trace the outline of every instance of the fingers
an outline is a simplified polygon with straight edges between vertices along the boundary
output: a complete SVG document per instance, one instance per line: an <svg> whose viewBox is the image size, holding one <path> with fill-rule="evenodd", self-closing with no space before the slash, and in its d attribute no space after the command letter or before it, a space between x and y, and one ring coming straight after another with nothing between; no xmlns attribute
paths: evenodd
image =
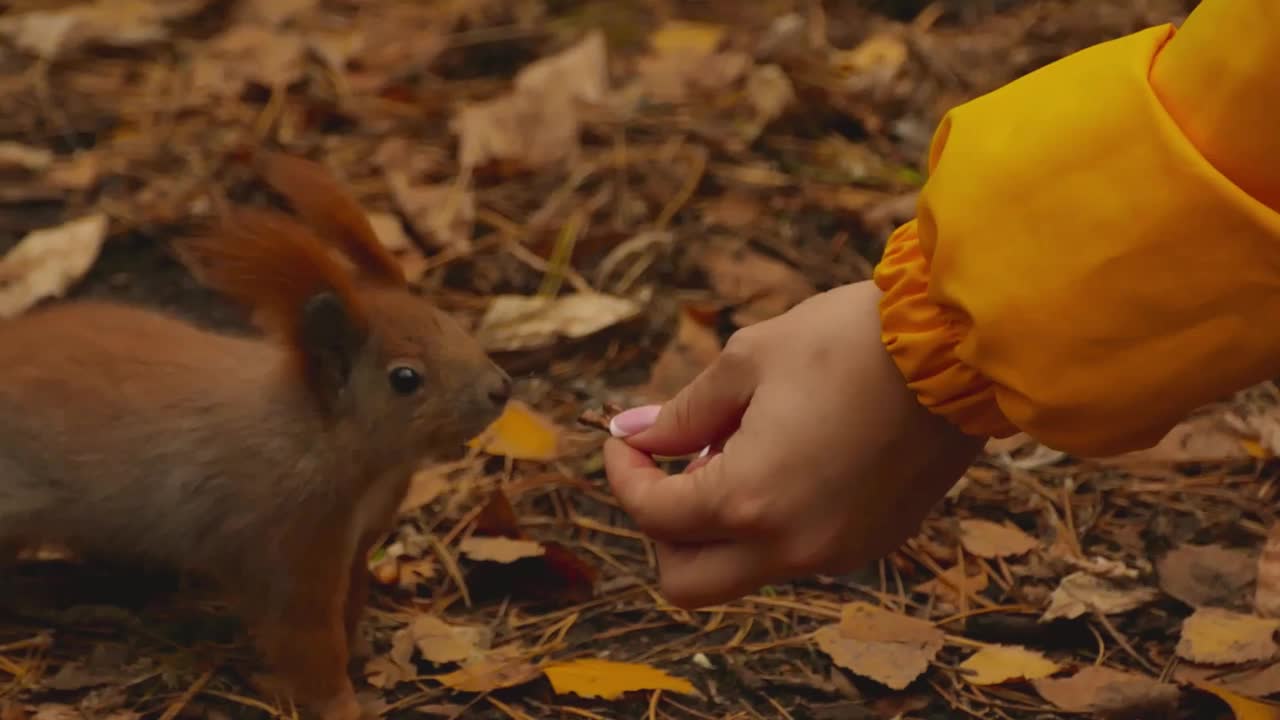
<svg viewBox="0 0 1280 720"><path fill-rule="evenodd" d="M717 359L674 397L655 412L654 408L637 408L615 417L615 427L624 429L628 445L652 454L676 456L694 453L732 434L749 402L755 385L752 359L745 353L727 348Z"/></svg>
<svg viewBox="0 0 1280 720"><path fill-rule="evenodd" d="M659 543L656 548L660 575L660 590L670 603L678 607L690 610L735 600L756 590L768 581L764 575L766 552L758 546L734 542L684 546Z"/></svg>
<svg viewBox="0 0 1280 720"><path fill-rule="evenodd" d="M616 439L606 440L604 451L606 473L613 492L624 509L642 531L660 540L679 543L692 543L723 539L725 535L720 516L724 488L718 483L723 455L716 455L695 472L668 475L645 454Z"/></svg>

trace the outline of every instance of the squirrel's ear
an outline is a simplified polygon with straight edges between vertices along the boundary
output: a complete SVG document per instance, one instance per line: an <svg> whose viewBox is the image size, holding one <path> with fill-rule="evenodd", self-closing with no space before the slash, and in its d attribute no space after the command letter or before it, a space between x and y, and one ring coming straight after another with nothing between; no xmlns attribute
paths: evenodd
<svg viewBox="0 0 1280 720"><path fill-rule="evenodd" d="M367 338L366 334L336 293L323 292L313 296L302 306L298 329L299 350L313 388L327 406L333 407L349 383L352 369Z"/></svg>

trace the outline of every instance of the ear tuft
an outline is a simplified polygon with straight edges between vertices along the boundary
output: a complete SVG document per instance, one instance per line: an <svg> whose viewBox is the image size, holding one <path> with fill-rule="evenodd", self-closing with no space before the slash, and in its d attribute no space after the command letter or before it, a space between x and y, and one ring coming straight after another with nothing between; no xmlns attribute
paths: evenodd
<svg viewBox="0 0 1280 720"><path fill-rule="evenodd" d="M258 323L289 346L307 380L323 401L329 399L345 383L353 357L369 334L368 317L348 272L329 254L327 246L301 224L282 213L246 208L228 210L221 225L205 234L175 243L176 254L200 282L252 310Z"/></svg>
<svg viewBox="0 0 1280 720"><path fill-rule="evenodd" d="M323 165L305 158L262 150L255 159L261 173L267 184L286 197L295 211L318 235L339 248L372 280L393 285L406 285L406 277L398 261L380 242L364 210L357 201Z"/></svg>

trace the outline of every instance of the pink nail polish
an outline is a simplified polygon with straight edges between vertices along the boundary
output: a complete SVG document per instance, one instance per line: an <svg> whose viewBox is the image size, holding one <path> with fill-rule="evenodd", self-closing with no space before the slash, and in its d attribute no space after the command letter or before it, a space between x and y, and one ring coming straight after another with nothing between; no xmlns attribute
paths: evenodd
<svg viewBox="0 0 1280 720"><path fill-rule="evenodd" d="M653 405L639 407L627 410L613 417L610 423L610 432L614 437L623 438L636 434L652 426L656 420L661 409L661 405Z"/></svg>

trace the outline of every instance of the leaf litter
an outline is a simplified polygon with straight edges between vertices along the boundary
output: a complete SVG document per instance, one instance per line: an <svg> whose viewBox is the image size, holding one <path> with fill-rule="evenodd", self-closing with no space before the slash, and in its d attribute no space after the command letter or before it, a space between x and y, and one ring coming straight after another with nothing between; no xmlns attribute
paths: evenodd
<svg viewBox="0 0 1280 720"><path fill-rule="evenodd" d="M1076 459L1023 437L993 444L913 539L874 567L839 578L772 586L722 607L683 613L660 602L652 548L618 511L600 469L600 427L618 408L665 400L713 361L732 331L771 318L827 287L866 278L891 227L913 214L931 129L949 106L1081 46L1182 16L1183 2L1010 3L996 11L932 6L905 22L856 4L785 4L551 3L523 0L465 3L205 2L13 0L0 9L0 41L8 53L0 90L10 111L0 123L0 305L11 316L66 297L113 297L190 311L216 325L233 322L168 265L163 246L217 197L246 191L230 158L248 141L283 146L338 167L369 203L371 224L415 284L479 334L517 380L519 401L458 460L418 470L396 527L368 559L376 584L366 622L375 647L358 682L377 708L428 716L776 717L951 716L958 711L1047 719L1060 711L1202 718L1234 706L1238 717L1264 717L1280 682L1270 630L1280 607L1271 515L1276 490L1265 464L1280 453L1280 391L1267 382L1189 418L1152 451L1115 458ZM179 647L228 648L219 610L175 602L151 584L59 554L25 552L0 622L0 674L24 678L11 692L27 717L135 717L142 711L229 715L259 700L231 655L207 686ZM85 669L103 632L129 635L145 664L127 678ZM165 703L198 686L184 707ZM111 612L83 608L105 595ZM584 428L585 408L607 409ZM1154 679L1171 656L1170 682Z"/></svg>

